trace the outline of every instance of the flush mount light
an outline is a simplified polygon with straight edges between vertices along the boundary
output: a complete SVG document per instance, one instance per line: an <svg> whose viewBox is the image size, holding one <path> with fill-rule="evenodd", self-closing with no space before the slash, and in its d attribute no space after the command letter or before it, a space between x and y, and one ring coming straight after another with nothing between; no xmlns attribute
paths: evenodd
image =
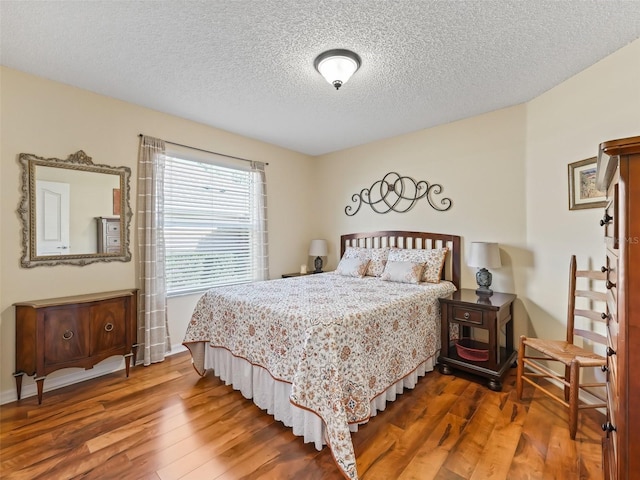
<svg viewBox="0 0 640 480"><path fill-rule="evenodd" d="M331 84L338 90L359 68L361 64L361 59L357 54L351 51L343 49L335 49L324 52L317 57L314 62L314 66L319 73Z"/></svg>

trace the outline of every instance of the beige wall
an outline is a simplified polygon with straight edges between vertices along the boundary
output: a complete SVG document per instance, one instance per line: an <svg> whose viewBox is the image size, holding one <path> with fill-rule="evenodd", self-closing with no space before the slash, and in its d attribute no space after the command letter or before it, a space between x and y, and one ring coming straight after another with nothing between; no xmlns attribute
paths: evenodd
<svg viewBox="0 0 640 480"><path fill-rule="evenodd" d="M464 252L471 241L499 241L504 268L494 270L494 289L517 293L516 334L560 335L564 328L568 264L571 253L597 266L603 257L602 232L597 224L601 210L568 211L567 163L594 156L601 141L640 134L640 39L528 103L312 159L299 154L191 122L7 69L1 69L1 174L0 241L1 385L2 401L10 400L15 393L12 376L14 331L13 302L25 300L125 288L136 286L134 263L97 264L84 267L19 268L20 232L16 210L19 198L18 152L26 152L44 156L63 157L82 148L98 163L130 166L134 177L139 133L267 162L271 277L295 270L307 259L306 251L310 238L325 238L331 243L327 270L336 267L339 234L382 229L406 229L461 234ZM448 212L436 212L422 201L406 214L375 214L366 206L352 218L343 213L352 196L391 171L441 185L454 204ZM198 296L170 299L170 319L173 344L179 344L189 314ZM463 265L462 287L475 287L474 270ZM121 364L109 359L103 363L118 368ZM29 379L25 391L34 386Z"/></svg>
<svg viewBox="0 0 640 480"><path fill-rule="evenodd" d="M556 87L541 95L527 104L526 141L527 242L531 253L531 264L527 266L526 289L522 295L526 300L526 308L532 320L526 329L530 334L559 336L563 334L568 283L568 269L571 254L577 255L578 268L601 267L604 257L603 231L598 223L603 214L603 209L568 210L567 164L596 156L600 142L640 135L640 39L632 43Z"/></svg>
<svg viewBox="0 0 640 480"><path fill-rule="evenodd" d="M322 206L315 211L321 221L321 229L331 241L331 266L336 265L339 246L337 242L341 234L354 232L399 229L459 234L463 241L463 257L471 241L490 241L500 243L503 268L493 270L493 287L496 291L523 292L523 270L529 256L526 243L525 166L525 132L526 106L520 105L429 129L377 142L319 158L319 183L325 189L318 203ZM348 205L354 205L350 198L391 171L420 180L440 184L443 188L442 195L433 198L447 197L452 200L452 206L448 211L440 212L432 209L423 198L407 213L378 214L365 204L355 216L348 217L343 210ZM475 270L462 265L462 286L475 288ZM524 315L519 301L516 307L520 318Z"/></svg>
<svg viewBox="0 0 640 480"><path fill-rule="evenodd" d="M515 333L563 337L565 329L569 258L575 252L581 266L600 265L604 255L602 232L597 223L602 214L600 209L568 211L568 163L596 156L599 142L640 134L640 39L526 104L319 157L316 215L319 219L317 231L331 241L330 266L336 266L339 234L386 229L410 229L459 234L463 237L463 254L471 241L499 241L504 268L493 270L493 289L517 293ZM408 213L375 214L366 205L353 217L345 216L344 207L352 204L351 196L370 186L390 171L443 185L443 195L452 198L453 206L448 212L436 212L422 200ZM463 257L463 287L475 288L475 270L465 266Z"/></svg>
<svg viewBox="0 0 640 480"><path fill-rule="evenodd" d="M142 133L185 144L269 163L267 169L269 208L270 271L272 278L298 269L302 259L307 260L306 251L311 234L312 219L308 214L311 204L306 192L313 178L313 160L307 156L209 127L2 67L0 71L0 122L1 127L0 172L0 223L2 227L0 239L0 391L2 403L15 399L15 387L13 378L15 329L13 302L122 289L136 286L135 214L131 231L134 262L98 263L82 267L68 266L20 268L21 231L17 209L20 197L20 174L18 154L23 152L45 157L65 158L70 154L83 149L95 163L130 167L132 171L132 200L136 193L138 134ZM172 343L179 346L197 296L170 298L169 307ZM85 378L100 372L120 368L123 364L119 358L104 361L91 372L77 369L59 371L47 377L44 390L65 382L64 377ZM31 377L24 379L23 395L27 396L36 391Z"/></svg>

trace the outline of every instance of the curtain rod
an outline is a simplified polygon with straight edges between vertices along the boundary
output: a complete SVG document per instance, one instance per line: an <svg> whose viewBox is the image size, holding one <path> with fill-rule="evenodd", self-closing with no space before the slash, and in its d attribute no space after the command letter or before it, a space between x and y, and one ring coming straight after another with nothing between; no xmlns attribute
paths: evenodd
<svg viewBox="0 0 640 480"><path fill-rule="evenodd" d="M173 145L190 149L206 153L208 153L238 160L249 162L253 162L255 161L239 157L230 155L212 151L207 150L182 144L165 140L162 140L166 143ZM261 162L256 163L264 163L265 165L269 165L269 163ZM140 138L144 136L143 134L139 134Z"/></svg>

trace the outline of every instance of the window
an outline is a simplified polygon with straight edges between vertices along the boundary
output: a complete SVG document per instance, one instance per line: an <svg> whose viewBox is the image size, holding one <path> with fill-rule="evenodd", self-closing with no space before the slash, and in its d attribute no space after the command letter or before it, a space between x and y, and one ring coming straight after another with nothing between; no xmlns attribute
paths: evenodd
<svg viewBox="0 0 640 480"><path fill-rule="evenodd" d="M266 230L264 196L264 169L262 164L252 164L255 168L226 166L166 155L165 159L164 186L164 229L167 294L174 295L203 291L212 287L266 279Z"/></svg>

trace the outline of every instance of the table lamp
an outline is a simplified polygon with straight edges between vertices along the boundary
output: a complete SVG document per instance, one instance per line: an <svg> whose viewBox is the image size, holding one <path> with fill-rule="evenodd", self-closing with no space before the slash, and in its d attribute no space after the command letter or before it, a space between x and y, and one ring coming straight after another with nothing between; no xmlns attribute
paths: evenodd
<svg viewBox="0 0 640 480"><path fill-rule="evenodd" d="M328 248L326 240L322 239L315 239L311 241L309 252L309 256L313 256L316 257L314 263L315 269L313 273L322 273L323 262L321 257L327 256Z"/></svg>
<svg viewBox="0 0 640 480"><path fill-rule="evenodd" d="M468 266L480 268L476 274L476 279L478 286L475 293L480 296L490 296L494 293L490 288L492 281L492 275L487 268L501 268L501 263L498 243L482 242L471 242L471 246L467 264Z"/></svg>

